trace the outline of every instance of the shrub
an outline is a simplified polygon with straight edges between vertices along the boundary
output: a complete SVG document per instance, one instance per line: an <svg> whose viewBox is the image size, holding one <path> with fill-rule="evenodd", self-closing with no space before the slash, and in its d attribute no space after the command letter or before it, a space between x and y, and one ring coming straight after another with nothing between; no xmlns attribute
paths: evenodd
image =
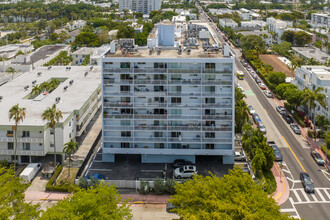
<svg viewBox="0 0 330 220"><path fill-rule="evenodd" d="M65 192L70 192L75 189L75 185L69 184L61 184L61 183L55 186L53 185L54 181L54 175L52 175L52 176L48 182L46 186L46 191L50 191ZM56 176L58 177L61 172L63 168L62 166L58 166L55 172L56 172Z"/></svg>
<svg viewBox="0 0 330 220"><path fill-rule="evenodd" d="M304 122L306 127L310 127L311 125L311 123L309 119L307 118L305 118Z"/></svg>
<svg viewBox="0 0 330 220"><path fill-rule="evenodd" d="M0 161L0 167L9 167L10 163L5 159L4 159Z"/></svg>
<svg viewBox="0 0 330 220"><path fill-rule="evenodd" d="M156 178L154 181L154 186L153 190L156 195L161 195L165 193L165 184L164 180L160 178Z"/></svg>
<svg viewBox="0 0 330 220"><path fill-rule="evenodd" d="M144 195L149 193L150 191L149 182L145 180L140 180L140 188L139 192L142 194L144 194Z"/></svg>
<svg viewBox="0 0 330 220"><path fill-rule="evenodd" d="M313 131L312 130L308 130L307 134L308 132L308 137L312 138L314 135L313 136Z"/></svg>
<svg viewBox="0 0 330 220"><path fill-rule="evenodd" d="M325 155L326 153L327 152L327 158L330 159L330 152L329 148L328 151L326 150L326 146L325 145L321 145L321 149L324 153Z"/></svg>
<svg viewBox="0 0 330 220"><path fill-rule="evenodd" d="M305 125L304 121L300 118L298 113L296 112L295 111L293 115L295 119L297 121L301 127L305 127Z"/></svg>
<svg viewBox="0 0 330 220"><path fill-rule="evenodd" d="M166 179L165 186L165 193L172 195L176 194L175 193L175 189L174 187L176 183L173 179Z"/></svg>
<svg viewBox="0 0 330 220"><path fill-rule="evenodd" d="M293 109L291 105L289 103L285 102L284 105L284 106L287 110L287 111L291 112Z"/></svg>
<svg viewBox="0 0 330 220"><path fill-rule="evenodd" d="M88 180L84 177L80 177L79 179L78 186L81 188L87 189L88 185Z"/></svg>
<svg viewBox="0 0 330 220"><path fill-rule="evenodd" d="M303 111L296 110L298 111L297 112L300 118L304 120L304 119L306 115Z"/></svg>

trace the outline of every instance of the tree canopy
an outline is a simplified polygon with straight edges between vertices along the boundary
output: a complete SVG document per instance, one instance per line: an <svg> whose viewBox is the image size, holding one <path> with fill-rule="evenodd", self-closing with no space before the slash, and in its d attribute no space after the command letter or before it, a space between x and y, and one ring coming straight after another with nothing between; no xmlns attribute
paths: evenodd
<svg viewBox="0 0 330 220"><path fill-rule="evenodd" d="M51 219L51 220L74 219L74 220L91 219L111 219L115 220L130 219L132 215L131 215L129 206L127 201L122 201L122 199L115 187L116 186L101 183L96 186L97 187L85 189L81 189L70 197L64 199L60 201L54 206L46 210L40 219L45 220Z"/></svg>
<svg viewBox="0 0 330 220"><path fill-rule="evenodd" d="M267 193L263 191L261 187L256 184L252 179L250 175L242 171L242 169L236 167L222 178L220 178L214 175L204 177L199 175L195 176L192 180L187 181L182 184L175 185L176 193L172 198L170 202L176 207L174 211L183 219L291 219L286 215L281 214L280 210L273 198L267 196Z"/></svg>
<svg viewBox="0 0 330 220"><path fill-rule="evenodd" d="M241 46L243 54L250 50L256 50L257 54L257 56L265 51L265 43L262 38L261 36L249 35L248 35L241 38Z"/></svg>
<svg viewBox="0 0 330 220"><path fill-rule="evenodd" d="M95 33L87 32L82 32L75 38L74 45L79 46L96 47L100 45L100 42L98 37Z"/></svg>

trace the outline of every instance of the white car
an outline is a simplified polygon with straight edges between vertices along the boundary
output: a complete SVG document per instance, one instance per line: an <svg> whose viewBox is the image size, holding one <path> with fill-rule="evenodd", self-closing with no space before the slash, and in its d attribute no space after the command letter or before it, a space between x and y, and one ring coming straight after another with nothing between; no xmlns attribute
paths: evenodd
<svg viewBox="0 0 330 220"><path fill-rule="evenodd" d="M249 107L248 105L250 115L255 114L256 113L254 109L250 104Z"/></svg>
<svg viewBox="0 0 330 220"><path fill-rule="evenodd" d="M197 166L188 165L187 166L183 166L179 168L176 168L174 171L174 177L178 179L185 178L191 178L192 176L197 174L196 167Z"/></svg>
<svg viewBox="0 0 330 220"><path fill-rule="evenodd" d="M234 160L237 161L246 161L246 157L243 152L235 151Z"/></svg>
<svg viewBox="0 0 330 220"><path fill-rule="evenodd" d="M267 90L265 90L264 93L266 96L266 97L271 98L273 98L273 96L271 92Z"/></svg>

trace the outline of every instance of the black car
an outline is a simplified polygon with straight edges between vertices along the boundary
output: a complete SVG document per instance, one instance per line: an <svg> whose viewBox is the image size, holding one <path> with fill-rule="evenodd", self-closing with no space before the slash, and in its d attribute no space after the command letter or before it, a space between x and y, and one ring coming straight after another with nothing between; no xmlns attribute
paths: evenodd
<svg viewBox="0 0 330 220"><path fill-rule="evenodd" d="M283 157L278 147L275 143L274 141L270 141L269 143L268 141L268 145L271 147L272 147L275 158L275 161L283 161Z"/></svg>
<svg viewBox="0 0 330 220"><path fill-rule="evenodd" d="M172 164L173 168L177 168L181 167L185 165L195 165L191 162L183 159L176 159L175 161L174 159L173 166Z"/></svg>
<svg viewBox="0 0 330 220"><path fill-rule="evenodd" d="M311 179L308 174L309 173L303 172L301 172L300 175L300 179L305 190L305 192L310 193L314 193L314 188L313 183Z"/></svg>
<svg viewBox="0 0 330 220"><path fill-rule="evenodd" d="M295 123L294 122L291 116L287 114L283 114L282 116L285 121L289 124Z"/></svg>

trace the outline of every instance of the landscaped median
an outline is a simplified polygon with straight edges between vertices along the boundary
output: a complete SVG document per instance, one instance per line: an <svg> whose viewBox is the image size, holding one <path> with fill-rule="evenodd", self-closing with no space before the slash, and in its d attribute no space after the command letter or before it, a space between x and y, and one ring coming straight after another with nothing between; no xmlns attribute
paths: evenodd
<svg viewBox="0 0 330 220"><path fill-rule="evenodd" d="M75 178L78 171L78 168L71 168L70 172L70 176L68 175L69 169L66 167L58 166L56 170L56 176L58 177L56 181L56 185L54 187L54 175L51 177L46 186L46 191L68 192L70 192L76 187L74 183Z"/></svg>

